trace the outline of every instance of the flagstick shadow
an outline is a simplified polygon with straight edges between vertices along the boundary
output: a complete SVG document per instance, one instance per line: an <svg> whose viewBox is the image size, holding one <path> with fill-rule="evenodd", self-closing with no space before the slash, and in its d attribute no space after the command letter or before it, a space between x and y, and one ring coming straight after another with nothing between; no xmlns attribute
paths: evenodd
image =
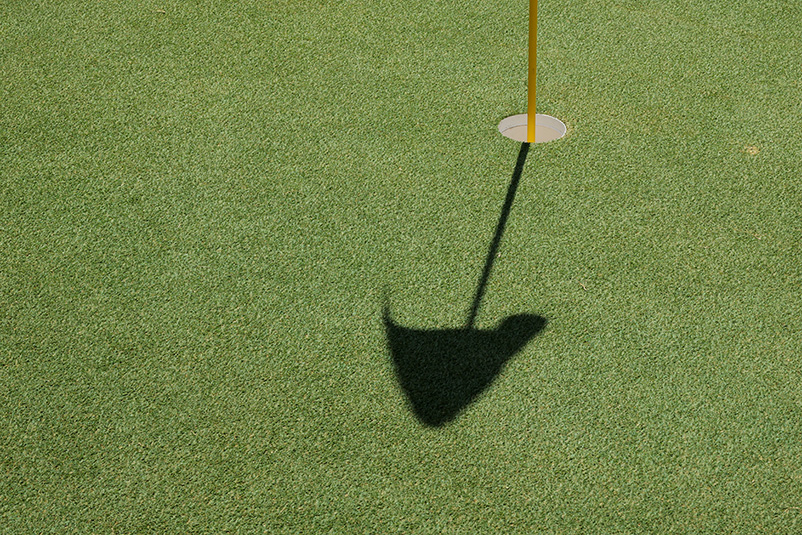
<svg viewBox="0 0 802 535"><path fill-rule="evenodd" d="M497 257L499 247L517 190L526 160L529 149L529 143L522 143L516 163L515 169L510 183L502 210L489 251L486 258L484 267L469 315L466 327L470 329L473 327L489 278L494 262Z"/></svg>
<svg viewBox="0 0 802 535"><path fill-rule="evenodd" d="M528 314L514 315L503 320L496 329L482 330L474 326L513 203L529 149L529 143L522 143L502 210L465 326L454 329L417 329L400 326L392 318L388 302L384 301L383 318L388 346L399 382L409 401L412 411L421 422L428 426L439 427L453 420L489 387L509 360L526 346L530 340L545 327L547 320L540 316Z"/></svg>

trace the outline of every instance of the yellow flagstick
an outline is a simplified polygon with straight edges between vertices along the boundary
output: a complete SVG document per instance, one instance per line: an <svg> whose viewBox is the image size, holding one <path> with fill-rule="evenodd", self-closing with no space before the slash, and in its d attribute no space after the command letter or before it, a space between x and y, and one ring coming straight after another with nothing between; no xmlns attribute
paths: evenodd
<svg viewBox="0 0 802 535"><path fill-rule="evenodd" d="M535 143L536 101L536 83L537 27L537 0L530 0L529 21L529 60L528 83L527 135L527 143Z"/></svg>
<svg viewBox="0 0 802 535"><path fill-rule="evenodd" d="M522 143L544 143L559 139L566 135L567 131L566 125L558 119L548 115L536 113L537 51L537 0L529 0L529 40L527 96L528 101L526 113L517 114L503 119L498 126L499 132L506 137ZM539 117L541 125L536 125Z"/></svg>

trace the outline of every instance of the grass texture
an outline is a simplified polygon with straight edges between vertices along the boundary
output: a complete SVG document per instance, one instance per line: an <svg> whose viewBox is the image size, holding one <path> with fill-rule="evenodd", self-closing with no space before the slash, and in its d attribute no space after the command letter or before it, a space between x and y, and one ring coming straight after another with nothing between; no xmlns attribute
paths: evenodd
<svg viewBox="0 0 802 535"><path fill-rule="evenodd" d="M315 4L287 0L162 2L153 0L10 2L0 5L0 391L0 533L801 533L802 529L802 82L802 9L797 1L541 0L539 8L538 109L567 123L566 139L530 148L475 322L476 338L512 316L539 318L535 336L472 391L451 422L433 427L415 417L391 358L383 306L390 309L399 347L439 331L455 337L467 318L521 146L498 135L498 120L526 110L527 5L520 1L324 0Z"/></svg>

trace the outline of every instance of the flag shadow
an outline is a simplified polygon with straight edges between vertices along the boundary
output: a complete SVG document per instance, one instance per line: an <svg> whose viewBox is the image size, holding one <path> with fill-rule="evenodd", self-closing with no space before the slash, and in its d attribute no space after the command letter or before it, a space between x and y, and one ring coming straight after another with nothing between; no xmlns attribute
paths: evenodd
<svg viewBox="0 0 802 535"><path fill-rule="evenodd" d="M497 328L488 330L476 329L474 325L512 206L529 148L529 143L523 143L521 147L502 210L465 327L453 329L416 329L398 325L392 318L389 303L384 302L383 317L388 347L399 382L416 417L425 425L439 427L452 421L490 386L508 361L525 347L547 324L546 318L529 314L514 315L502 320Z"/></svg>

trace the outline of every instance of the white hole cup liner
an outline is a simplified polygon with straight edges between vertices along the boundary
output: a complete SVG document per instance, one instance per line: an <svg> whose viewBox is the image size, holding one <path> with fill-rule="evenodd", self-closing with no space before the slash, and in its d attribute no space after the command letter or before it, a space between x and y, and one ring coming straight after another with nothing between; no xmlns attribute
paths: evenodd
<svg viewBox="0 0 802 535"><path fill-rule="evenodd" d="M567 133L567 127L562 121L551 116L543 114L536 114L535 125L535 143L544 143L562 138ZM527 114L520 114L503 119L498 126L500 133L506 137L519 142L527 142Z"/></svg>

